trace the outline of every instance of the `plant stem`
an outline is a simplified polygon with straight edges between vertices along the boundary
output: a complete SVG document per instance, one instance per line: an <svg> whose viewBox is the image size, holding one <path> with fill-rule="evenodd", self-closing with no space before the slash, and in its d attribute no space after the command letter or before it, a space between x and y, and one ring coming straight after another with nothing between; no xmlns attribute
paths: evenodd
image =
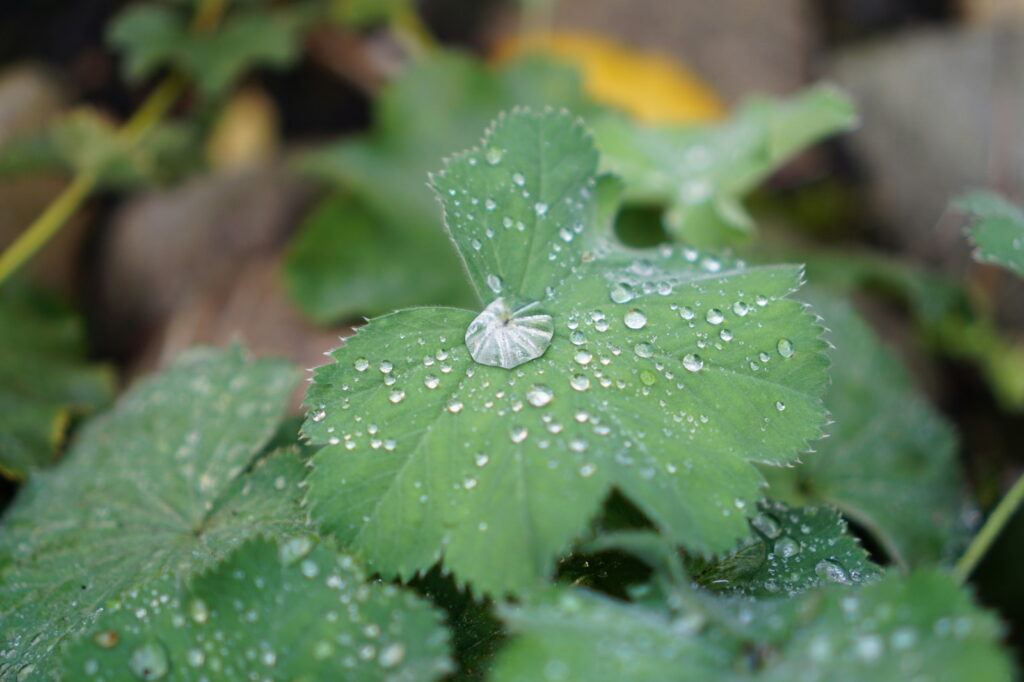
<svg viewBox="0 0 1024 682"><path fill-rule="evenodd" d="M0 256L0 284L2 284L48 242L73 215L96 187L98 175L95 169L85 169L77 172L70 183L19 236ZM138 143L166 114L184 90L185 82L182 76L176 72L170 72L150 94L129 120L118 131L119 140L128 148ZM202 0L197 9L191 29L197 33L209 33L217 28L229 0Z"/></svg>
<svg viewBox="0 0 1024 682"><path fill-rule="evenodd" d="M395 35L401 43L417 57L437 51L438 44L436 40L416 9L406 5L400 5L392 13L390 19L390 26Z"/></svg>
<svg viewBox="0 0 1024 682"><path fill-rule="evenodd" d="M977 535L973 539L965 552L956 564L953 570L954 575L960 583L964 583L974 570L1009 521L1024 499L1024 474L1022 474L992 512Z"/></svg>

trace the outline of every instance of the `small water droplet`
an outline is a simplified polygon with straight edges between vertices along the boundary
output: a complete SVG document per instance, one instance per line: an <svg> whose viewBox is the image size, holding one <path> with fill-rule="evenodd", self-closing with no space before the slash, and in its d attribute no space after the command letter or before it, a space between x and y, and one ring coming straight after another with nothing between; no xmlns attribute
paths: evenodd
<svg viewBox="0 0 1024 682"><path fill-rule="evenodd" d="M393 643L384 647L380 652L378 656L378 662L381 667L386 668L391 668L400 664L403 660L405 656L405 646L401 643Z"/></svg>
<svg viewBox="0 0 1024 682"><path fill-rule="evenodd" d="M166 676L169 671L169 663L166 650L160 642L154 640L150 640L139 645L131 652L129 660L129 667L136 676L144 680L159 680Z"/></svg>
<svg viewBox="0 0 1024 682"><path fill-rule="evenodd" d="M751 520L751 524L769 539L776 539L781 533L781 527L777 521L767 513L761 513Z"/></svg>
<svg viewBox="0 0 1024 682"><path fill-rule="evenodd" d="M570 384L572 388L578 391L584 391L590 388L590 382L589 378L581 374L575 374L570 380Z"/></svg>
<svg viewBox="0 0 1024 682"><path fill-rule="evenodd" d="M653 346L648 343L641 343L634 346L634 351L637 356L641 358L651 358L653 355Z"/></svg>
<svg viewBox="0 0 1024 682"><path fill-rule="evenodd" d="M724 315L721 310L715 308L711 308L706 314L706 321L711 324L716 325L720 324L725 320Z"/></svg>
<svg viewBox="0 0 1024 682"><path fill-rule="evenodd" d="M699 355L690 353L684 356L682 363L685 369L691 372L696 372L702 369L704 365L702 358Z"/></svg>
<svg viewBox="0 0 1024 682"><path fill-rule="evenodd" d="M491 147L486 150L485 157L487 163L492 166L496 166L501 163L503 156L503 151L499 148L495 147Z"/></svg>
<svg viewBox="0 0 1024 682"><path fill-rule="evenodd" d="M845 584L852 584L846 571L842 566L835 562L827 559L819 561L815 568L816 575L830 582L847 585Z"/></svg>
<svg viewBox="0 0 1024 682"><path fill-rule="evenodd" d="M518 186L524 186L526 181L525 176L521 173L517 172L512 175L512 179L514 183Z"/></svg>
<svg viewBox="0 0 1024 682"><path fill-rule="evenodd" d="M695 313L693 309L687 306L682 306L679 310L680 317L684 320L688 321L694 319Z"/></svg>
<svg viewBox="0 0 1024 682"><path fill-rule="evenodd" d="M370 364L367 358L361 357L354 361L353 365L356 371L360 372L364 372L369 368Z"/></svg>
<svg viewBox="0 0 1024 682"><path fill-rule="evenodd" d="M519 425L513 428L510 432L510 438L513 443L522 443L528 436L528 429L523 426Z"/></svg>
<svg viewBox="0 0 1024 682"><path fill-rule="evenodd" d="M774 546L775 551L781 558L790 558L802 551L799 542L789 537L784 536L777 541Z"/></svg>
<svg viewBox="0 0 1024 682"><path fill-rule="evenodd" d="M643 312L638 309L632 309L626 313L623 319L626 326L631 329L636 330L642 329L647 323L647 317Z"/></svg>
<svg viewBox="0 0 1024 682"><path fill-rule="evenodd" d="M527 400L533 407L543 407L547 405L553 400L554 396L553 392L546 386L540 384L536 384L530 388L527 394Z"/></svg>
<svg viewBox="0 0 1024 682"><path fill-rule="evenodd" d="M489 456L485 453L477 453L474 457L474 462L477 467L482 467L486 465L489 461Z"/></svg>
<svg viewBox="0 0 1024 682"><path fill-rule="evenodd" d="M447 404L447 408L450 413L456 414L462 411L464 406L462 402L458 400L452 400Z"/></svg>
<svg viewBox="0 0 1024 682"><path fill-rule="evenodd" d="M500 276L493 274L489 274L486 278L487 285L493 293L497 294L501 292L503 288L503 280Z"/></svg>
<svg viewBox="0 0 1024 682"><path fill-rule="evenodd" d="M574 356L574 361L578 364L585 366L591 362L594 356L589 352L584 350L579 350Z"/></svg>
<svg viewBox="0 0 1024 682"><path fill-rule="evenodd" d="M777 401L775 404L777 411L781 412L785 410L786 409L786 405L785 403L781 401Z"/></svg>
<svg viewBox="0 0 1024 682"><path fill-rule="evenodd" d="M538 202L534 204L534 210L537 216L542 217L547 213L548 209L548 204L542 202Z"/></svg>
<svg viewBox="0 0 1024 682"><path fill-rule="evenodd" d="M789 339L783 338L778 341L777 350L780 355L785 358L791 358L796 353L792 343Z"/></svg>
<svg viewBox="0 0 1024 682"><path fill-rule="evenodd" d="M393 404L397 404L401 403L404 399L406 394L403 390L395 390L390 393L389 397L389 401Z"/></svg>
<svg viewBox="0 0 1024 682"><path fill-rule="evenodd" d="M426 388L431 389L435 389L439 386L440 380L436 375L431 374L424 377L424 384Z"/></svg>
<svg viewBox="0 0 1024 682"><path fill-rule="evenodd" d="M631 285L624 282L620 282L613 286L610 291L610 297L613 302L619 304L628 302L634 298L634 291Z"/></svg>
<svg viewBox="0 0 1024 682"><path fill-rule="evenodd" d="M750 306L745 302L741 301L737 301L732 307L733 312L738 316L742 317L747 315L750 311Z"/></svg>

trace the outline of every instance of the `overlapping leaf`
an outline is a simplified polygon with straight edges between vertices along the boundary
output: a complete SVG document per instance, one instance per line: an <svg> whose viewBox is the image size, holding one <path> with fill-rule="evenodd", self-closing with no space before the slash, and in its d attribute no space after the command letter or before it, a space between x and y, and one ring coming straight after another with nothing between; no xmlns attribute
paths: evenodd
<svg viewBox="0 0 1024 682"><path fill-rule="evenodd" d="M904 566L930 563L948 556L964 538L960 519L963 499L955 455L956 439L951 427L913 386L899 360L881 344L848 303L817 290L808 296L831 330L832 383L825 400L835 422L829 434L797 469L768 471L773 496L784 496L798 504L833 504L872 533L896 561Z"/></svg>
<svg viewBox="0 0 1024 682"><path fill-rule="evenodd" d="M735 242L754 228L742 204L743 196L801 150L825 137L852 128L858 120L847 97L833 88L822 85L788 101L753 100L728 123L718 128L690 127L647 127L620 117L606 117L595 122L595 134L604 155L602 167L619 175L627 181L627 201L667 207L663 221L668 232L681 241L696 246L718 246Z"/></svg>
<svg viewBox="0 0 1024 682"><path fill-rule="evenodd" d="M184 587L171 580L159 580L136 589L118 600L61 656L65 677L107 682L167 679L210 682L255 679L415 682L440 679L449 669L447 634L436 611L421 600L392 585L368 584L359 565L351 558L300 537L277 545L264 539L249 541L216 567Z"/></svg>
<svg viewBox="0 0 1024 682"><path fill-rule="evenodd" d="M746 515L761 496L762 479L750 462L791 462L822 425L826 361L818 329L800 305L786 297L800 285L800 269L792 266L749 268L682 250L629 251L610 240L605 185L593 182L597 156L586 130L568 114L518 112L500 119L481 147L454 158L435 180L451 234L477 292L485 302L536 302L532 313L550 316L554 337L538 357L511 370L475 362L464 340L477 312L447 308L416 308L375 319L332 355L336 363L320 368L306 398L312 409L303 431L312 441L328 445L316 457L309 495L325 528L367 554L374 569L406 576L429 567L441 556L458 577L487 592L503 593L532 584L551 570L553 558L575 539L612 486L618 487L650 516L670 538L698 552L725 551L747 532ZM504 335L500 321L487 330Z"/></svg>
<svg viewBox="0 0 1024 682"><path fill-rule="evenodd" d="M189 352L162 376L143 382L123 397L113 411L88 422L60 468L34 475L22 489L0 528L0 678L17 672L25 678L44 677L53 669L52 650L61 640L89 625L106 601L160 574L178 577L211 565L252 534L288 535L304 527L304 516L297 508L298 484L305 470L294 450L258 459L296 378L291 367L277 361L246 361L238 350Z"/></svg>
<svg viewBox="0 0 1024 682"><path fill-rule="evenodd" d="M523 60L492 70L466 56L442 52L410 66L383 91L377 103L375 130L367 138L347 139L307 155L300 166L308 173L344 190L347 196L328 199L309 217L288 254L285 273L290 292L301 308L314 319L325 323L358 314L378 314L413 304L470 305L472 298L454 253L446 243L436 201L424 181L443 156L474 144L496 112L518 105L563 105L583 114L587 109L576 74L572 70L537 59Z"/></svg>
<svg viewBox="0 0 1024 682"><path fill-rule="evenodd" d="M758 597L788 596L825 584L834 583L852 585L875 580L881 575L878 567L870 562L858 540L848 532L847 524L837 512L829 508L807 507L792 509L778 502L762 505L759 514L752 520L755 536L750 545L718 562L705 566L696 565L691 568L697 582L714 591Z"/></svg>
<svg viewBox="0 0 1024 682"><path fill-rule="evenodd" d="M1011 679L1011 663L998 644L1000 629L995 618L977 609L966 592L940 571L923 571L904 579L893 573L879 582L856 588L831 587L811 591L788 602L739 603L671 612L614 601L582 590L560 589L533 598L521 607L504 609L504 614L516 637L500 655L491 679L495 682L533 682L537 680L585 680L619 682L655 680L667 682L719 679L760 681L853 682L906 679L1004 681ZM723 606L734 614L723 618Z"/></svg>
<svg viewBox="0 0 1024 682"><path fill-rule="evenodd" d="M990 263L1002 266L1024 277L1024 211L1005 199L993 193L979 191L965 195L955 202L956 207L973 218L973 223L969 229L969 236L974 248L975 258L981 262Z"/></svg>
<svg viewBox="0 0 1024 682"><path fill-rule="evenodd" d="M107 41L123 54L124 71L128 80L137 82L151 75L159 69L169 65L180 69L208 96L221 94L235 82L246 70L254 66L285 67L298 56L300 34L312 15L307 7L284 7L276 9L242 7L229 11L218 31L197 33L190 30L188 15L173 6L153 2L129 6L111 25Z"/></svg>
<svg viewBox="0 0 1024 682"><path fill-rule="evenodd" d="M7 300L0 300L0 407L0 472L7 476L20 479L51 461L64 439L70 416L94 410L109 401L113 388L113 375L108 367L84 363L83 336L79 320L67 314L47 315L25 304Z"/></svg>

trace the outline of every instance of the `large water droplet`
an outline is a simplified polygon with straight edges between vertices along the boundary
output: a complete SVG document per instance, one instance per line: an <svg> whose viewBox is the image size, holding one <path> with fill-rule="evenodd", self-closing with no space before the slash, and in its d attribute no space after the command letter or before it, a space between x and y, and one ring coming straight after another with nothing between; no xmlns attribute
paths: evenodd
<svg viewBox="0 0 1024 682"><path fill-rule="evenodd" d="M724 320L724 316L721 310L713 308L707 311L706 317L706 321L711 324L716 325L721 324Z"/></svg>
<svg viewBox="0 0 1024 682"><path fill-rule="evenodd" d="M696 372L702 369L704 365L702 358L696 354L688 354L683 357L682 363L685 369L691 372Z"/></svg>
<svg viewBox="0 0 1024 682"><path fill-rule="evenodd" d="M781 558L790 558L802 551L799 542L789 537L784 536L777 541L774 546L775 551Z"/></svg>
<svg viewBox="0 0 1024 682"><path fill-rule="evenodd" d="M472 358L479 364L510 369L540 357L545 353L552 339L554 328L551 316L537 311L538 301L516 306L499 297L490 304L475 318L466 331L465 342Z"/></svg>
<svg viewBox="0 0 1024 682"><path fill-rule="evenodd" d="M792 343L789 339L783 338L777 342L777 350L780 355L785 358L790 358L796 353Z"/></svg>
<svg viewBox="0 0 1024 682"><path fill-rule="evenodd" d="M852 584L845 569L836 562L829 560L821 560L815 567L815 572L819 577L831 582L841 584Z"/></svg>
<svg viewBox="0 0 1024 682"><path fill-rule="evenodd" d="M613 302L618 303L625 303L633 299L634 293L632 286L629 283L621 282L613 286L610 292L610 297Z"/></svg>
<svg viewBox="0 0 1024 682"><path fill-rule="evenodd" d="M159 680L166 676L169 671L169 663L166 650L160 642L153 640L142 643L131 652L129 660L129 667L135 675L144 680Z"/></svg>

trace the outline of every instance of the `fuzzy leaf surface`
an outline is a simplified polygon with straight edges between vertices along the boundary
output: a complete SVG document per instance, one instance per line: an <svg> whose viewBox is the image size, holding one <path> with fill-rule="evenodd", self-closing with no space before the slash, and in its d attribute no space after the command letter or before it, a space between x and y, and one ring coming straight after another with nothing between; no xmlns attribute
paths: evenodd
<svg viewBox="0 0 1024 682"><path fill-rule="evenodd" d="M974 256L979 262L996 264L1006 268L1024 278L1024 211L1000 196L989 192L978 191L966 195L954 202L957 208L972 217L973 221L967 233L974 248Z"/></svg>
<svg viewBox="0 0 1024 682"><path fill-rule="evenodd" d="M833 87L819 86L789 100L753 99L729 121L717 127L646 126L621 117L606 117L595 122L595 134L604 155L602 169L616 173L627 182L626 201L667 207L663 220L667 231L680 241L699 247L717 247L737 241L752 232L753 225L742 204L742 197L797 153L819 140L854 127L858 119L848 98Z"/></svg>
<svg viewBox="0 0 1024 682"><path fill-rule="evenodd" d="M11 478L23 479L32 471L50 463L64 440L64 433L71 415L87 413L104 405L112 397L114 376L108 367L84 362L84 337L79 319L65 314L45 314L21 302L0 299L0 403L0 472Z"/></svg>
<svg viewBox="0 0 1024 682"><path fill-rule="evenodd" d="M880 581L856 588L837 587L819 588L784 602L727 601L710 608L676 612L619 602L583 590L562 588L531 598L522 607L504 607L503 616L516 637L500 654L490 679L496 682L531 682L542 679L626 682L657 679L666 682L718 679L757 682L827 681L852 682L905 679L1004 681L1011 680L1012 662L999 645L1000 628L996 617L977 608L966 591L944 573L927 569L904 578L892 573Z"/></svg>
<svg viewBox="0 0 1024 682"><path fill-rule="evenodd" d="M230 682L243 679L321 680L344 679L353 682L425 682L438 679L451 669L446 650L448 637L438 612L424 601L393 585L369 584L358 562L302 535L279 544L260 538L248 541L217 566L183 586L167 579L151 582L122 597L61 654L65 675L102 682L136 682L140 679L160 679L167 675L183 682Z"/></svg>
<svg viewBox="0 0 1024 682"><path fill-rule="evenodd" d="M52 669L51 651L62 639L88 626L106 601L160 574L181 577L210 566L252 534L289 535L304 526L304 515L298 510L298 487L305 470L294 449L259 460L296 378L292 367L277 361L246 361L237 349L225 351L199 350L185 354L163 374L140 383L121 398L113 410L86 423L60 467L34 475L21 490L0 525L0 649L6 653L0 666L0 678L13 671L45 677Z"/></svg>
<svg viewBox="0 0 1024 682"><path fill-rule="evenodd" d="M834 509L815 507L790 508L784 504L775 502L761 505L758 515L751 521L755 536L749 545L713 564L691 566L697 582L713 591L761 598L792 595L816 587L833 583L852 585L875 580L881 575L878 565L871 563L856 537L850 534L843 518Z"/></svg>
<svg viewBox="0 0 1024 682"><path fill-rule="evenodd" d="M801 270L794 266L752 268L670 248L640 252L625 249L611 239L604 185L593 182L598 158L586 129L569 114L519 112L501 118L481 146L452 159L435 179L453 241L482 300L505 299L536 303L535 312L550 316L555 334L542 355L511 370L475 362L463 338L478 312L449 308L417 308L374 319L331 355L335 362L318 369L307 396L306 437L326 447L316 457L310 484L314 513L341 541L365 552L375 570L407 576L430 567L442 555L457 577L493 594L527 587L550 573L554 558L576 539L613 485L627 495L673 540L699 553L725 551L748 532L746 514L761 497L762 477L751 462L781 464L792 461L820 431L826 373L820 330L800 304L787 298L801 283Z"/></svg>
<svg viewBox="0 0 1024 682"><path fill-rule="evenodd" d="M306 155L300 163L305 172L349 194L345 199L329 198L308 218L287 256L285 274L293 298L310 317L321 322L334 321L357 314L376 315L404 306L427 304L471 305L473 298L455 254L445 240L436 199L424 181L443 156L478 142L479 134L499 111L519 105L568 107L580 114L588 110L576 74L571 70L540 59L521 60L499 68L488 68L464 55L441 52L411 65L385 88L377 102L374 129L368 136L346 139Z"/></svg>
<svg viewBox="0 0 1024 682"><path fill-rule="evenodd" d="M916 389L899 359L877 339L873 332L846 301L817 289L806 294L831 331L826 336L835 347L830 353L833 363L826 404L835 422L830 428L830 437L818 442L817 452L806 456L800 467L767 471L773 496L780 496L796 504L831 504L871 532L895 561L907 567L935 562L948 557L965 538L960 518L964 503L956 456L956 438L952 428Z"/></svg>

